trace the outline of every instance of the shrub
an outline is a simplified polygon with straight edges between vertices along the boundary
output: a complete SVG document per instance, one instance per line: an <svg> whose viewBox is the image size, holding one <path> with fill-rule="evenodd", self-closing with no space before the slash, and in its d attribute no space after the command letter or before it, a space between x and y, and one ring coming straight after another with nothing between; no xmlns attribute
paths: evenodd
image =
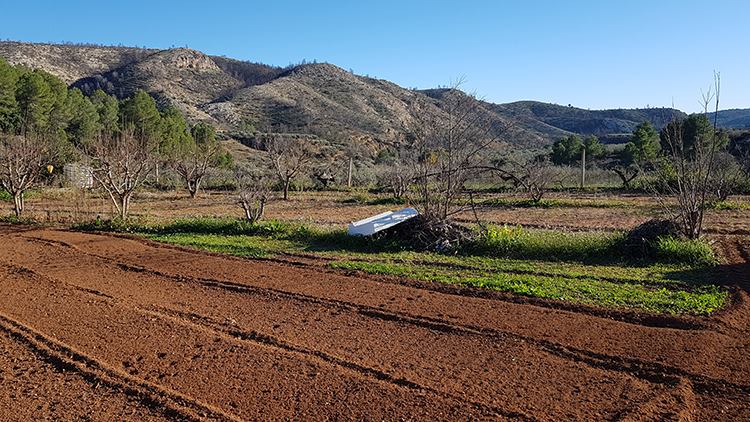
<svg viewBox="0 0 750 422"><path fill-rule="evenodd" d="M700 266L709 266L717 264L717 258L709 244L701 240L696 240L682 239L670 236L665 236L657 239L655 246L656 255L660 260L668 262L681 262L688 263Z"/></svg>
<svg viewBox="0 0 750 422"><path fill-rule="evenodd" d="M638 258L646 257L656 252L657 240L662 237L678 237L680 234L680 228L674 221L662 219L653 219L643 223L629 231L625 237L623 243L623 249L625 253L631 257Z"/></svg>

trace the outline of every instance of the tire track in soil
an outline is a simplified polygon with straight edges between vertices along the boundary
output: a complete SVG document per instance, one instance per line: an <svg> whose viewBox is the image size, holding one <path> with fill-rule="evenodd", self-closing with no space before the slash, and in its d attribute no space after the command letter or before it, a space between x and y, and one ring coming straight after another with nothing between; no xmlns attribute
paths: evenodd
<svg viewBox="0 0 750 422"><path fill-rule="evenodd" d="M203 329L181 326L173 320L150 318L130 307L109 303L111 299L76 290L57 283L53 286L32 272L12 268L0 282L8 296L0 299L3 312L17 315L13 318L27 321L24 326L34 326L34 331L55 344L67 344L67 351L86 350L92 359L80 358L88 365L122 362L119 371L129 371L133 379L157 385L162 389L178 391L185 397L199 397L215 409L232 408L231 419L256 419L271 415L275 418L337 417L375 419L401 417L439 420L466 417L481 419L495 419L501 415L460 401L450 400L422 391L415 391L349 375L327 365L256 345L252 345ZM33 297L38 306L24 306L20 297ZM196 343L211 345L206 350L189 346ZM105 315L105 321L91 320L91 315ZM516 418L524 415L506 411L506 417ZM159 373L165 368L174 374ZM74 333L71 325L79 329Z"/></svg>
<svg viewBox="0 0 750 422"><path fill-rule="evenodd" d="M171 310L157 309L162 314L170 314L194 322L194 320L202 321L204 326L208 325L211 328L218 329L227 334L246 340L258 341L278 347L280 346L288 350L290 349L289 344L266 333L259 334L256 332L243 332L235 325L230 325L219 322L213 321L202 315L182 313ZM309 354L322 358L327 361L336 363L350 369L354 369L364 373L366 375L374 376L380 379L393 379L391 375L382 373L381 370L374 370L369 367L363 367L358 363L353 363L347 359L356 358L359 353L367 353L367 347L362 346L362 350L354 352L343 359L337 358L327 353L316 350L301 348L298 346L291 346L291 350ZM473 346L469 348L476 353L487 355L496 354L494 355L511 354L517 356L514 360L523 361L523 355L522 350L517 349L497 350L493 352L485 345L476 342L476 333L469 333L462 331L457 331L448 327L439 327L430 324L429 329L431 331L438 328L440 332L447 332L453 335L459 335L462 337L459 342L470 342ZM498 389L498 386L486 385L486 390L491 391L482 391L483 396L502 396L504 391L507 394L512 392L516 388L523 387L520 385L512 385L510 388L506 386L496 393L493 392ZM485 384L490 383L493 377L502 377L504 373L493 371L488 374L483 374L479 370L478 379L471 379L472 382ZM434 389L442 386L440 382L435 383L433 379L432 388L428 388L410 381L402 382L404 381L394 380L400 384L410 384L414 388L421 388L427 390L431 390L436 393L445 395L448 392L442 392ZM588 371L588 377L595 378L601 380L608 378L614 379L618 378L622 378L622 375L614 376L612 374L606 375L602 372L592 371ZM442 369L444 373L441 374L441 378L449 377L451 371L446 368L452 363L458 364L454 357L453 362L449 361L444 362L446 366L433 368L438 371ZM432 339L424 339L424 334L422 334L420 343L429 343L439 347L442 342ZM404 354L393 358L399 361L403 364L409 364L410 357ZM83 264L88 268L97 268L107 264L94 262L88 263L79 263L75 265ZM73 273L69 276L79 284L81 279L87 276L83 274L79 274ZM593 397L587 398L590 401L606 402L607 395L606 394L597 398ZM83 287L82 290L109 297L113 295L102 293L100 290L95 292L91 289ZM375 331L378 329L366 330L357 331L364 341L367 336L368 331ZM133 287L145 293L148 287L141 284L134 284ZM555 394L554 388L552 391L540 392L539 396L542 397ZM218 303L232 301L232 297L225 297L227 298L218 299L213 303ZM383 330L396 332L398 330L391 327L379 327ZM589 389L584 383L576 388L583 391ZM556 366L566 366L565 359L554 364ZM545 378L538 378L535 383L544 384L546 380ZM428 361L432 356L426 355L420 360L424 362ZM176 292L164 292L162 296L176 294ZM485 406L493 404L485 400L481 404ZM174 279L163 280L163 282L174 283ZM377 344L374 338L366 343L373 346L373 340ZM161 284L158 279L150 283L153 284ZM101 275L94 275L95 278L100 279L104 277ZM553 363L548 360L543 364L552 365ZM566 369L560 369L559 372L571 372ZM311 342L307 347L315 346L315 342ZM475 398L481 401L483 397L480 395ZM444 338L442 341L446 347L448 344ZM341 353L341 349L332 351L335 353ZM453 345L454 350L459 348L455 343ZM342 325L346 325L346 321L339 321ZM471 362L462 362L460 362L470 366ZM410 335L416 335L413 328ZM150 296L156 296L156 292L152 292ZM586 394L581 394L581 399L585 398ZM395 368L386 368L393 372ZM62 261L70 258L61 257ZM425 378L424 376L419 382L423 382ZM63 272L67 273L67 269L62 269ZM572 362L577 365L582 362ZM535 401L528 399L524 400L533 402ZM57 280L53 281L63 283L62 281ZM521 376L524 374L516 374L516 376ZM491 361L486 363L491 366ZM267 296L265 300L271 300ZM503 341L509 341L505 337ZM621 392L615 395L625 394ZM631 397L634 401L637 397ZM572 381L569 376L568 382ZM198 297L193 300L200 300ZM327 321L334 323L337 321ZM563 376L558 373L558 377ZM118 279L123 277L116 276ZM362 315L357 312L356 315ZM309 328L310 331L315 328ZM494 409L496 412L500 409ZM392 321L389 317L388 321ZM208 324L204 323L210 321Z"/></svg>
<svg viewBox="0 0 750 422"><path fill-rule="evenodd" d="M54 365L58 370L75 372L90 383L121 391L124 395L135 398L148 408L164 410L165 415L171 419L184 420L214 420L239 421L239 419L220 410L205 404L195 399L161 387L112 368L105 363L60 342L14 319L0 313L0 330L8 334L44 360Z"/></svg>
<svg viewBox="0 0 750 422"><path fill-rule="evenodd" d="M575 363L580 363L596 368L625 373L648 382L663 384L677 383L686 378L708 388L727 389L750 393L750 385L735 384L703 376L659 363L604 354L569 347L556 343L516 334L512 332L498 331L484 328L458 325L442 320L387 312L377 308L373 308L350 303L324 299L265 288L261 288L207 279L193 279L189 277L175 277L160 272L117 262L118 267L126 271L145 273L180 282L194 283L252 295L274 295L295 301L329 306L352 311L367 317L390 321L454 335L487 337L500 341L512 339L537 346L540 350ZM189 317L211 320L205 316L195 314L185 314ZM212 321L212 324L226 325Z"/></svg>
<svg viewBox="0 0 750 422"><path fill-rule="evenodd" d="M106 414L117 420L147 421L190 420L187 414L177 415L162 403L156 403L151 397L133 394L129 387L123 388L119 385L106 384L98 377L77 371L75 366L68 360L67 356L49 352L42 347L33 347L23 334L0 322L0 420L12 420L24 421L41 420L102 420L98 415Z"/></svg>
<svg viewBox="0 0 750 422"><path fill-rule="evenodd" d="M129 265L98 254L81 251L73 245L64 242L52 241L50 243L71 248L94 257L114 262L124 270L151 274L184 282L190 281L209 286L214 286L235 291L242 291L253 294L268 292L304 302L327 304L357 311L362 315L410 324L448 333L458 333L489 336L501 339L513 338L533 344L552 355L594 367L626 373L649 382L660 383L676 383L679 379L687 378L700 385L724 390L728 389L743 392L748 391L749 387L743 384L734 384L693 373L674 367L656 362L592 352L517 334L478 327L456 325L446 321L385 312L379 308L363 307L353 303L327 300L319 298L241 284L208 279L195 280L184 276L175 276L146 268ZM48 242L44 239L34 237L37 241Z"/></svg>
<svg viewBox="0 0 750 422"><path fill-rule="evenodd" d="M680 330L646 327L568 312L514 304L506 304L469 297L455 297L455 303L461 299L472 300L472 309L478 314L486 313L487 308L497 307L510 308L478 321L465 322L438 312L437 317L415 314L411 308L413 302L407 297L407 306L392 307L388 301L381 299L378 305L362 305L362 299L373 293L371 289L359 294L348 294L344 299L330 298L345 289L329 288L300 293L306 282L310 284L315 271L307 269L298 285L286 281L280 283L273 279L269 282L249 271L242 276L230 267L244 264L258 272L288 271L290 267L235 258L226 259L193 251L176 251L169 247L163 249L131 239L127 240L97 235L65 233L86 239L78 245L67 242L61 243L79 251L116 262L134 271L149 271L156 275L187 281L191 279L232 289L251 291L267 291L302 301L326 303L347 308L352 307L365 315L416 324L437 329L483 334L498 337L513 337L536 343L547 349L571 358L583 356L582 361L606 366L610 369L621 368L631 373L654 373L677 377L690 377L694 383L711 383L715 375L710 372L723 371L725 376L734 377L734 387L744 389L749 385L750 371L746 362L736 362L728 352L722 365L716 362L715 355L717 349L740 350L744 345L733 343L733 339L712 330ZM120 246L131 252L133 243L148 251L129 255L113 253L113 257L87 251L93 247L108 250L107 242L131 242L131 247ZM409 295L420 296L418 288L399 286ZM208 272L206 268L223 278L207 278L194 275ZM471 317L472 311L457 309L450 314ZM338 280L356 280L351 277L323 274ZM426 298L433 301L441 295L428 291ZM502 318L512 318L517 324L503 324ZM218 268L211 260L227 263ZM619 346L616 354L609 350L614 345ZM597 335L585 335L593 327ZM147 267L132 262L148 261ZM362 283L383 284L362 279ZM520 323L518 315L528 314ZM541 324L534 324L534 319L543 319ZM182 255L182 259L174 259L173 254ZM504 327L495 327L493 323L501 323ZM154 269L166 266L166 271ZM455 309L461 306L449 303ZM550 326L558 331L550 332Z"/></svg>

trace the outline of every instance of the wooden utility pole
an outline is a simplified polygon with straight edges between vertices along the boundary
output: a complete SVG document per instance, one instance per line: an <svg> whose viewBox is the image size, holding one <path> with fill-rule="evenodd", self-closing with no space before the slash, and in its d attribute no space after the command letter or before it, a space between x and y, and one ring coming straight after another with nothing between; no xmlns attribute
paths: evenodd
<svg viewBox="0 0 750 422"><path fill-rule="evenodd" d="M581 188L582 190L585 186L586 168L586 150L585 145L582 149L581 171Z"/></svg>
<svg viewBox="0 0 750 422"><path fill-rule="evenodd" d="M347 187L351 188L352 187L352 183L353 163L353 157L350 156L349 159L348 170Z"/></svg>

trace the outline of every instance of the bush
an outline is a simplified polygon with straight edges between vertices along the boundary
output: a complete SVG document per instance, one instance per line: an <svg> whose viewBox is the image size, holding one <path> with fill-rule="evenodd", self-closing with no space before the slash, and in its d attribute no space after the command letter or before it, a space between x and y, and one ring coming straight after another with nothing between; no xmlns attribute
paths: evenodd
<svg viewBox="0 0 750 422"><path fill-rule="evenodd" d="M670 236L658 238L655 245L655 251L656 255L661 261L689 263L701 266L710 266L715 265L718 261L716 256L710 245L704 241L700 240L694 240L682 239Z"/></svg>
<svg viewBox="0 0 750 422"><path fill-rule="evenodd" d="M662 219L652 219L641 224L628 232L623 242L623 249L629 257L640 258L647 257L655 253L658 239L664 237L672 237L676 238L680 236L680 228L674 221Z"/></svg>

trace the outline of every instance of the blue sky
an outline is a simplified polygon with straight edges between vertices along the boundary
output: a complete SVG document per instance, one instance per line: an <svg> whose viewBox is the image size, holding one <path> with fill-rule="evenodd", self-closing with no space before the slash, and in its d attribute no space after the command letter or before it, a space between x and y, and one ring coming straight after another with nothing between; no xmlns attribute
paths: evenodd
<svg viewBox="0 0 750 422"><path fill-rule="evenodd" d="M750 1L637 0L563 1L389 1L180 1L38 1L8 2L1 7L0 38L38 42L85 42L160 47L185 46L218 55L284 66L305 59L331 62L346 69L395 82L403 86L424 88L445 85L459 77L466 78L465 89L496 103L530 99L589 108L668 106L672 105L687 111L698 111L701 88L710 86L714 69L722 74L722 108L750 108Z"/></svg>

